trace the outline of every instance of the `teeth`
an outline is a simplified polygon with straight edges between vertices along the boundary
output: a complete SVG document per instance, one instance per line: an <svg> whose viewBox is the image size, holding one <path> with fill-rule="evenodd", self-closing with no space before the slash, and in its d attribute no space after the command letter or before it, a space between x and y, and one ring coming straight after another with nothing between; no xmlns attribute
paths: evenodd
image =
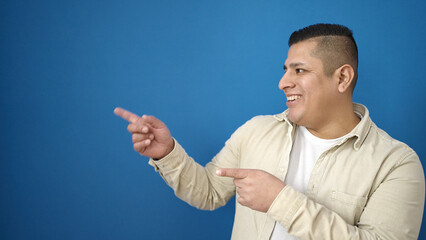
<svg viewBox="0 0 426 240"><path fill-rule="evenodd" d="M291 95L293 96L288 96L287 99L289 101L293 101L302 97L297 95Z"/></svg>

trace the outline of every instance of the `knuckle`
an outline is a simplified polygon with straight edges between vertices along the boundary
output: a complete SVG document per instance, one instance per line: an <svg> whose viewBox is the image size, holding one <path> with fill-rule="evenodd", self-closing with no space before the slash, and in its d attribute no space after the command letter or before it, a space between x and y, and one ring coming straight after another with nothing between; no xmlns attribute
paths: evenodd
<svg viewBox="0 0 426 240"><path fill-rule="evenodd" d="M136 133L132 134L132 141L135 143L139 142L143 140L143 136L140 134L134 134Z"/></svg>
<svg viewBox="0 0 426 240"><path fill-rule="evenodd" d="M143 115L137 119L138 124L139 123L143 123L144 119L144 116L146 115Z"/></svg>
<svg viewBox="0 0 426 240"><path fill-rule="evenodd" d="M241 205L249 207L251 206L250 202L245 198L247 197L240 197L239 196L238 201Z"/></svg>
<svg viewBox="0 0 426 240"><path fill-rule="evenodd" d="M133 124L129 124L127 128L127 129L129 132L133 132L134 126Z"/></svg>
<svg viewBox="0 0 426 240"><path fill-rule="evenodd" d="M144 145L140 143L142 142L137 142L133 144L134 150L140 153L144 152L145 150L145 146L142 146Z"/></svg>
<svg viewBox="0 0 426 240"><path fill-rule="evenodd" d="M133 147L135 151L139 152L140 151L140 147L139 144L135 144L137 143L133 144Z"/></svg>

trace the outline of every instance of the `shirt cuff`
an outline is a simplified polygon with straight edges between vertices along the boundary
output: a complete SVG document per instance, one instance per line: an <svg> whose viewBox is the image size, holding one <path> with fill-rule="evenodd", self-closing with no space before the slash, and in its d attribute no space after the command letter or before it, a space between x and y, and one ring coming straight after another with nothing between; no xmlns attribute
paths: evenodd
<svg viewBox="0 0 426 240"><path fill-rule="evenodd" d="M268 210L267 215L276 221L277 221L288 230L296 213L300 208L306 196L287 185L283 189L278 195L273 202Z"/></svg>
<svg viewBox="0 0 426 240"><path fill-rule="evenodd" d="M178 159L180 159L182 155L182 153L186 153L185 152L181 145L173 138L174 144L173 150L171 152L161 159L155 160L151 158L149 159L148 164L152 166L157 172L161 169L166 168L171 168L173 169L177 164L179 162Z"/></svg>

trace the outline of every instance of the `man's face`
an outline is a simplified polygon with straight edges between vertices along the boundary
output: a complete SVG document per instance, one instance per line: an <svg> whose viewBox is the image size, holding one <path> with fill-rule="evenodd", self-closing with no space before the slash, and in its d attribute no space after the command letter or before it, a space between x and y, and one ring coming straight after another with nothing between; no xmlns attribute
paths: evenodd
<svg viewBox="0 0 426 240"><path fill-rule="evenodd" d="M336 105L337 85L331 78L325 75L322 62L319 58L311 56L311 52L315 49L317 43L315 41L307 40L292 45L289 50L287 59L284 66L286 71L279 83L279 88L283 90L287 98L286 104L289 109L289 119L296 124L304 126L308 128L315 129L320 128L322 125L327 124L332 120L332 115L333 104Z"/></svg>

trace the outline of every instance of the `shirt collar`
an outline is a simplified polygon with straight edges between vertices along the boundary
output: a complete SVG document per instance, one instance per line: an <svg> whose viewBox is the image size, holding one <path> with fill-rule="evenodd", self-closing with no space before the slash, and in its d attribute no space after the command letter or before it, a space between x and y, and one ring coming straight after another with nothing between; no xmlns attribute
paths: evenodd
<svg viewBox="0 0 426 240"><path fill-rule="evenodd" d="M369 111L364 105L356 103L353 103L354 112L358 113L361 117L362 116L361 120L358 124L351 132L347 134L342 143L351 138L355 137L357 138L353 146L356 151L358 151L362 145L364 141L367 136L369 131L372 124L371 118L369 116ZM274 118L279 121L284 121L288 123L292 128L295 124L291 122L288 118L288 114L289 110L287 109L282 113L274 115Z"/></svg>

